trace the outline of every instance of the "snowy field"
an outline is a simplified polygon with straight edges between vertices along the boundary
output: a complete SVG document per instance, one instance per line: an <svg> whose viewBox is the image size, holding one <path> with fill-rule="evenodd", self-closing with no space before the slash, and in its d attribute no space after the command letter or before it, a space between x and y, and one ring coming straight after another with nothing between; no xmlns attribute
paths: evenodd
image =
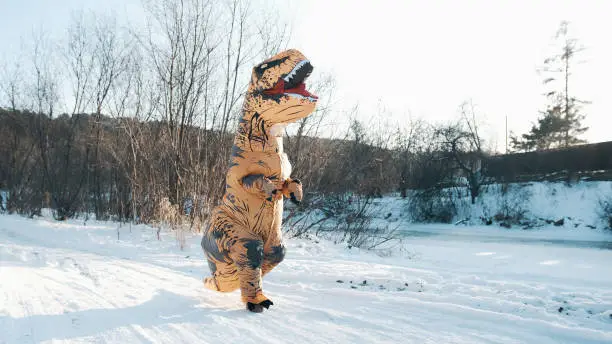
<svg viewBox="0 0 612 344"><path fill-rule="evenodd" d="M60 223L44 218L31 220L3 214L0 218L0 343L253 343L612 343L612 274L610 268L612 249L573 242L612 242L612 235L595 231L579 236L567 228L549 228L529 233L490 227L424 226L412 225L406 228L403 248L385 255L353 249L323 241L289 240L287 258L264 281L264 291L276 304L262 314L248 313L239 301L239 292L219 294L203 289L201 279L209 272L196 236L189 237L187 250L180 250L172 234L165 233L159 242L153 229L143 226L122 227L117 239L117 224L71 221ZM532 236L529 242L520 241L527 236Z"/></svg>

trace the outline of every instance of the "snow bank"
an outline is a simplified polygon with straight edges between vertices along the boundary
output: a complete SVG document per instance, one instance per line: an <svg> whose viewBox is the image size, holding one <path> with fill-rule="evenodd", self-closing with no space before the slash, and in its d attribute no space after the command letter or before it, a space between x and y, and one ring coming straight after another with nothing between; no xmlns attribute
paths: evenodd
<svg viewBox="0 0 612 344"><path fill-rule="evenodd" d="M525 217L529 220L536 222L538 227L547 227L545 220L553 221L564 220L561 227L569 229L576 228L604 228L598 213L600 199L604 197L612 197L612 182L607 181L587 182L583 181L570 185L560 182L546 182L515 184L510 184L506 192L502 191L502 185L488 185L483 188L483 192L475 205L470 204L467 190L463 190L464 196L461 200L458 213L454 221L469 219L468 224L475 225L483 224L481 217L490 218L501 211L504 206L525 211ZM393 195L374 200L374 208L373 212L380 224L397 222L402 223L411 222L411 215L408 210L409 199L403 199L397 195Z"/></svg>

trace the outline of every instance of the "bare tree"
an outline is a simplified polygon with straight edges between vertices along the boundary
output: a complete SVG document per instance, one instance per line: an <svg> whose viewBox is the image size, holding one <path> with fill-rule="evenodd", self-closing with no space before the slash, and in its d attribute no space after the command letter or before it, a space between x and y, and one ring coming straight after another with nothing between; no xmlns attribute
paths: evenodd
<svg viewBox="0 0 612 344"><path fill-rule="evenodd" d="M63 55L63 60L67 68L68 74L68 80L71 86L74 105L73 103L71 114L80 114L85 113L89 106L91 101L91 93L90 89L93 76L91 72L94 66L95 53L92 41L94 38L91 33L91 29L86 25L83 13L73 13L71 25L68 28L68 32L67 39Z"/></svg>
<svg viewBox="0 0 612 344"><path fill-rule="evenodd" d="M176 203L180 198L180 184L184 177L184 167L182 154L189 148L186 146L189 128L196 122L196 118L203 108L203 104L208 102L208 85L211 69L211 53L216 49L216 42L212 41L212 22L214 6L211 2L189 0L164 2L157 8L154 3L149 9L153 24L147 44L147 49L152 62L161 102L159 113L166 124L166 132L171 150L168 157L169 187L169 195L172 203ZM155 39L157 32L161 33L161 39Z"/></svg>
<svg viewBox="0 0 612 344"><path fill-rule="evenodd" d="M2 76L0 80L0 93L5 97L6 109L0 108L0 164L0 190L8 192L0 198L0 210L23 213L31 216L39 212L41 205L40 190L37 189L37 180L40 181L40 169L35 168L40 158L36 150L37 146L36 141L32 139L32 120L36 118L34 114L25 115L18 110L23 106L25 86L22 80L23 71L20 63L15 63L12 67L4 66ZM2 209L6 203L6 209Z"/></svg>
<svg viewBox="0 0 612 344"><path fill-rule="evenodd" d="M476 199L480 193L481 187L484 183L485 178L482 172L482 165L485 155L483 148L483 140L480 135L474 107L472 102L465 102L461 107L461 113L460 120L456 123L437 129L436 134L442 141L444 150L455 165L455 167L465 175L469 189L472 204L474 204Z"/></svg>
<svg viewBox="0 0 612 344"><path fill-rule="evenodd" d="M316 108L313 114L298 121L296 129L292 130L293 134L286 130L286 150L292 164L292 169L295 174L301 176L316 176L318 171L322 168L326 162L323 152L322 141L318 139L321 132L321 128L332 109L334 101L335 79L330 75L325 75L315 80L311 88L313 93L319 96L319 100Z"/></svg>
<svg viewBox="0 0 612 344"><path fill-rule="evenodd" d="M395 159L397 160L399 172L399 190L402 197L406 197L408 189L417 185L414 181L415 169L415 161L420 153L422 154L427 145L426 132L426 123L422 120L410 118L406 129L398 128L395 135L396 153Z"/></svg>
<svg viewBox="0 0 612 344"><path fill-rule="evenodd" d="M269 23L265 26L256 24L253 14L256 10L246 0L234 0L224 3L190 0L153 3L148 6L151 22L146 47L160 96L159 117L164 120L170 151L167 157L169 199L174 204L183 198L207 191L209 200L222 192L225 182L217 176L219 170L225 170L231 142L228 138L239 109L238 105L243 96L254 60L270 50L271 42L283 42L284 37L274 41L275 32L271 32ZM193 130L195 126L204 126L204 131ZM186 146L190 141L195 141L196 147ZM191 170L194 165L198 167L197 171ZM259 37L268 38L262 42Z"/></svg>
<svg viewBox="0 0 612 344"><path fill-rule="evenodd" d="M48 195L45 203L54 207L65 207L56 176L60 162L69 160L69 154L62 159L50 151L56 146L51 144L51 121L55 115L55 111L59 101L59 92L60 76L57 70L56 57L52 54L55 50L51 41L41 30L38 34L34 34L32 42L31 63L32 80L28 87L31 107L36 112L36 119L34 127L38 151L40 155L43 174L39 192L41 201L40 207L42 207L43 199L42 194ZM49 204L51 200L53 204Z"/></svg>
<svg viewBox="0 0 612 344"><path fill-rule="evenodd" d="M103 182L103 178L111 179L109 175L103 176L104 172L111 175L113 170L102 166L104 159L99 155L108 153L101 145L103 132L103 109L109 109L107 103L111 90L117 87L117 80L126 72L130 57L130 42L126 40L121 41L114 19L107 17L100 17L93 21L93 48L95 52L91 73L92 78L91 97L94 108L93 120L89 120L89 140L91 144L87 146L88 166L88 182L90 189L93 188L94 209L97 218L107 217L109 206L104 204L109 202L107 194L113 196L113 183ZM107 185L111 190L105 190L102 185Z"/></svg>

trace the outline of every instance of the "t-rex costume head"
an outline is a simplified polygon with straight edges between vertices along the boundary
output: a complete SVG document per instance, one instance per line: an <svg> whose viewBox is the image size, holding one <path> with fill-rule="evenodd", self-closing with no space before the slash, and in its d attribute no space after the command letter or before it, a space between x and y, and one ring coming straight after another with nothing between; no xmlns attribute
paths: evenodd
<svg viewBox="0 0 612 344"><path fill-rule="evenodd" d="M309 115L314 111L318 97L307 91L304 81L312 73L313 67L303 54L297 50L292 49L280 53L256 65L253 69L243 108L243 115L239 122L238 136L244 143L249 140L249 148L254 149L253 145L262 144L262 150L266 148L266 142L272 136L279 136L287 124L294 122ZM279 142L282 151L282 138ZM240 142L236 146L241 146ZM271 147L268 142L267 147Z"/></svg>
<svg viewBox="0 0 612 344"><path fill-rule="evenodd" d="M282 242L281 226L283 207L282 198L286 197L298 203L303 195L300 180L290 178L291 167L287 157L283 151L282 130L287 124L308 116L315 108L317 97L306 90L304 81L314 69L303 54L293 49L278 54L254 67L243 107L243 113L234 142L230 164L226 179L226 189L222 204L215 208L208 227L203 235L202 247L207 257L212 276L205 278L204 283L207 288L222 292L229 292L240 288L243 300L251 311L259 312L273 304L262 292L262 277L282 261L286 252Z"/></svg>
<svg viewBox="0 0 612 344"><path fill-rule="evenodd" d="M313 67L303 54L293 48L278 54L254 67L252 73L245 103L249 108L244 110L259 112L264 119L276 124L281 123L290 123L307 116L314 110L318 97L307 91L304 81L312 72Z"/></svg>

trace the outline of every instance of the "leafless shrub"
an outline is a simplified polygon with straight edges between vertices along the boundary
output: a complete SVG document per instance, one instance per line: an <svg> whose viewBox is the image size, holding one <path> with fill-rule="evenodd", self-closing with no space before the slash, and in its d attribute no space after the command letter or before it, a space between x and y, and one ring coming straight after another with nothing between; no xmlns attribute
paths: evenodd
<svg viewBox="0 0 612 344"><path fill-rule="evenodd" d="M500 226L509 228L514 225L518 225L526 228L536 226L536 220L529 218L529 202L532 194L525 188L520 185L513 185L501 184L498 189L491 192L498 192L495 194L496 202L493 208L488 207L484 207L483 212L482 221L486 224L498 223Z"/></svg>
<svg viewBox="0 0 612 344"><path fill-rule="evenodd" d="M190 221L188 217L184 215L183 209L177 204L172 204L169 199L170 198L165 197L158 204L155 214L155 224L158 228L158 240L159 238L159 230L166 229L175 233L176 239L180 246L181 250L185 248L186 241L185 238L185 232L188 230Z"/></svg>
<svg viewBox="0 0 612 344"><path fill-rule="evenodd" d="M306 237L315 236L332 240L336 243L345 243L352 247L357 247L367 249L374 249L383 244L397 239L396 228L391 229L387 226L381 226L373 223L373 214L372 199L368 197L359 197L343 194L341 195L329 195L316 198L296 215L296 211L290 212L284 221L287 234L291 237Z"/></svg>
<svg viewBox="0 0 612 344"><path fill-rule="evenodd" d="M471 204L475 204L477 199L481 192L486 179L482 169L482 164L485 159L485 152L484 141L479 131L479 124L476 118L476 113L472 102L466 102L461 105L461 115L458 121L449 125L445 125L435 129L435 138L439 143L443 153L449 160L450 167L454 170L453 175L464 175L471 199Z"/></svg>
<svg viewBox="0 0 612 344"><path fill-rule="evenodd" d="M435 187L422 190L414 190L409 195L408 209L412 222L431 223L451 223L456 217L459 211L459 204L461 201L456 188L439 188Z"/></svg>
<svg viewBox="0 0 612 344"><path fill-rule="evenodd" d="M612 230L612 195L607 197L601 197L598 203L597 215L604 225L606 229Z"/></svg>

